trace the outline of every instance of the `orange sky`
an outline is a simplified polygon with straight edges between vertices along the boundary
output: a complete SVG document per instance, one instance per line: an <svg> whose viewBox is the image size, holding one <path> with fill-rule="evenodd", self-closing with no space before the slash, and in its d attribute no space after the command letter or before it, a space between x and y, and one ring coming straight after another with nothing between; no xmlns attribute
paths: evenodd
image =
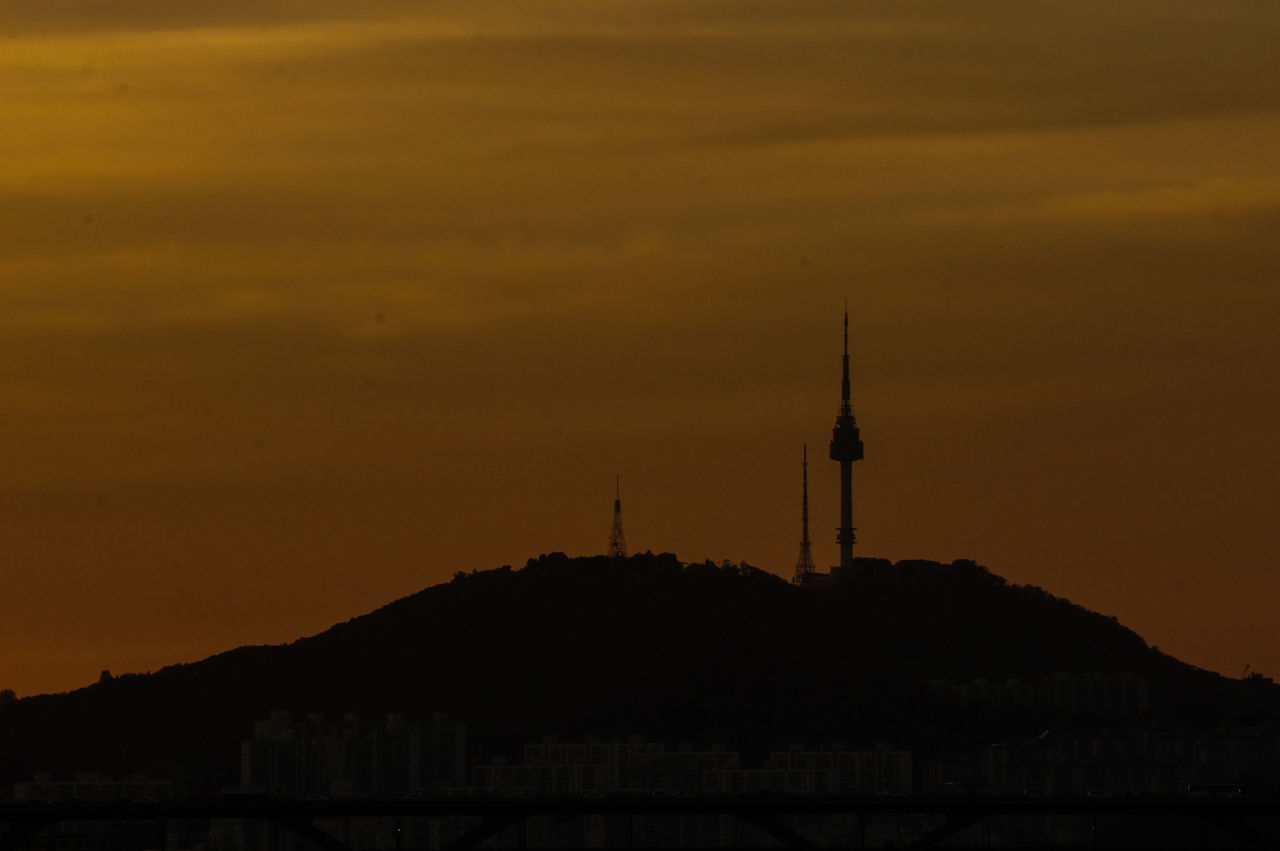
<svg viewBox="0 0 1280 851"><path fill-rule="evenodd" d="M243 644L290 641L451 576L551 552L603 552L619 472L630 548L749 562L789 577L797 554L800 444L810 442L815 559L834 562L838 470L824 455L839 398L840 305L850 299L855 408L867 452L854 471L860 555L974 560L1118 618L1165 651L1236 677L1245 665L1280 676L1275 540L1280 292L1280 10L1259 2L851 3L846 0L492 0L342 3L19 0L0 9L0 588L0 684L23 695L86 685L102 671L148 671Z"/></svg>

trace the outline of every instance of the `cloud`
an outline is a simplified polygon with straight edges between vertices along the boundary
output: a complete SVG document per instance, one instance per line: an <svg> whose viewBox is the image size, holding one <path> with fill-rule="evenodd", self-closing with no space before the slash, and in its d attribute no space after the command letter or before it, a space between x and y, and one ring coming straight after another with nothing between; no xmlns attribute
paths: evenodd
<svg viewBox="0 0 1280 851"><path fill-rule="evenodd" d="M1033 560L1041 574L1102 595L1137 559L1079 563L1080 547L1045 548L1082 504L1105 506L1082 546L1093 553L1128 552L1136 516L1097 494L1132 492L1153 513L1171 491L1132 485L1168 480L1168 456L1222 483L1221 470L1268 470L1273 401L1257 395L1276 354L1280 19L1266 2L855 2L844 0L308 0L13 0L0 4L0 372L7 459L3 531L24 584L9 595L39 624L97 610L89 578L137 598L161 586L141 572L181 561L191 597L218 614L215 650L245 640L283 640L351 614L353 563L399 576L376 589L359 574L370 607L449 573L602 542L614 469L634 470L635 506L664 505L646 540L786 567L795 541L773 494L794 493L794 449L829 428L838 380L839 303L853 306L856 400L868 443L866 529L887 555L949 554L979 539L1010 565ZM1188 575L1226 539L1261 562L1271 553L1262 522L1221 526L1240 503L1266 504L1262 479L1236 475L1184 521L1177 513L1142 555L1165 574ZM275 601L304 587L339 589L314 622L280 621ZM166 649L175 633L150 605L128 621ZM735 515L718 538L707 531L707 504ZM93 677L93 670L41 672L60 688ZM104 656L108 624L83 620ZM583 529L600 479L600 526ZM1188 399L1199 456L1186 456ZM160 648L139 667L177 661ZM73 606L53 581L82 589ZM243 633L254 622L289 634ZM493 517L516 518L494 537Z"/></svg>
<svg viewBox="0 0 1280 851"><path fill-rule="evenodd" d="M969 228L1033 223L1092 223L1104 228L1122 220L1149 220L1155 218L1198 217L1280 211L1280 178L1260 177L1256 178L1213 178L1180 185L1149 186L1081 192L1060 192L1015 203L995 203L988 206L922 210L914 218L922 224Z"/></svg>
<svg viewBox="0 0 1280 851"><path fill-rule="evenodd" d="M861 4L855 15L844 4L830 0L795 0L789 3L748 3L707 0L692 3L669 0L634 0L603 2L592 0L545 0L535 6L521 0L437 0L429 5L409 0L376 0L355 4L332 0L215 0L203 3L148 0L15 0L0 9L0 25L15 33L89 33L274 26L324 22L357 23L363 21L430 21L439 33L462 37L624 36L660 33L671 36L736 37L755 34L787 37L821 31L875 38L909 29L923 34L954 25L953 17L900 12L890 4Z"/></svg>

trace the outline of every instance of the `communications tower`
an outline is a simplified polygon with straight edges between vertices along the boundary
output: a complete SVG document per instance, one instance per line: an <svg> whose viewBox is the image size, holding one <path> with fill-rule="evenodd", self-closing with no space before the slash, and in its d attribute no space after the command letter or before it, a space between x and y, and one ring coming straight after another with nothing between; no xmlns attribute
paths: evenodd
<svg viewBox="0 0 1280 851"><path fill-rule="evenodd" d="M841 474L841 504L840 525L837 530L837 540L840 550L840 571L849 571L853 564L852 552L855 541L855 529L852 522L852 503L851 470L852 463L863 458L863 445L851 407L848 343L848 314L847 302L844 314L844 345L841 407L834 426L829 455L831 459L839 462Z"/></svg>
<svg viewBox="0 0 1280 851"><path fill-rule="evenodd" d="M817 572L812 557L809 533L809 506L807 494L807 444L804 443L802 467L803 492L802 505L802 538L800 544L799 556L795 568L795 572L792 582L798 585L802 584Z"/></svg>
<svg viewBox="0 0 1280 851"><path fill-rule="evenodd" d="M615 486L615 496L613 522L609 540L608 556L612 558L627 558L627 552L623 530L620 496L620 477L616 477Z"/></svg>

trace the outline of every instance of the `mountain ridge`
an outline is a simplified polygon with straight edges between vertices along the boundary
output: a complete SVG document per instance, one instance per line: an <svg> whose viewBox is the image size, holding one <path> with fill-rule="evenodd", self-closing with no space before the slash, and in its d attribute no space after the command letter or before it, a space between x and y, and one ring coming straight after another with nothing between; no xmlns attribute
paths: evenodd
<svg viewBox="0 0 1280 851"><path fill-rule="evenodd" d="M1002 732L1032 732L1042 725L1081 723L1213 723L1239 715L1238 682L1195 668L1157 651L1116 619L1092 612L1034 586L1012 585L974 562L857 560L854 570L826 588L801 588L749 565L682 563L672 554L644 553L625 560L551 553L523 566L465 573L288 644L246 646L151 673L121 675L72 692L25 698L0 709L0 780L17 780L39 770L106 772L168 766L233 782L239 743L270 710L426 714L441 710L470 725L473 740L492 754L547 733L621 735L637 733L670 740L723 741L750 749L788 741L895 741L920 748L957 746ZM1089 718L1054 712L949 706L937 693L937 680L1031 681L1057 673L1128 673L1150 684L1150 704L1140 717Z"/></svg>

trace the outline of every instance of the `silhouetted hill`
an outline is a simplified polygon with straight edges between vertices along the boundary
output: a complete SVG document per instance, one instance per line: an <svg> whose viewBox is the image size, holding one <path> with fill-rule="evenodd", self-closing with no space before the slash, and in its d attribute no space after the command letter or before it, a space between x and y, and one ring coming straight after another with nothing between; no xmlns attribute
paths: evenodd
<svg viewBox="0 0 1280 851"><path fill-rule="evenodd" d="M425 714L440 710L469 723L472 742L493 753L549 732L563 735L640 733L669 740L722 741L751 750L789 741L895 741L909 747L959 746L995 735L1102 721L1028 709L960 708L943 702L931 680L1033 679L1056 672L1131 672L1150 680L1150 718L1205 724L1240 713L1240 683L1186 665L1156 651L1120 623L1029 586L1013 586L974 563L858 561L858 573L827 589L800 588L748 566L681 565L673 555L571 559L557 553L530 561L527 567L466 574L289 645L246 647L151 674L121 676L74 692L28 698L0 708L0 781L28 777L34 770L117 772L161 764L208 771L216 784L235 782L238 744L270 710Z"/></svg>

